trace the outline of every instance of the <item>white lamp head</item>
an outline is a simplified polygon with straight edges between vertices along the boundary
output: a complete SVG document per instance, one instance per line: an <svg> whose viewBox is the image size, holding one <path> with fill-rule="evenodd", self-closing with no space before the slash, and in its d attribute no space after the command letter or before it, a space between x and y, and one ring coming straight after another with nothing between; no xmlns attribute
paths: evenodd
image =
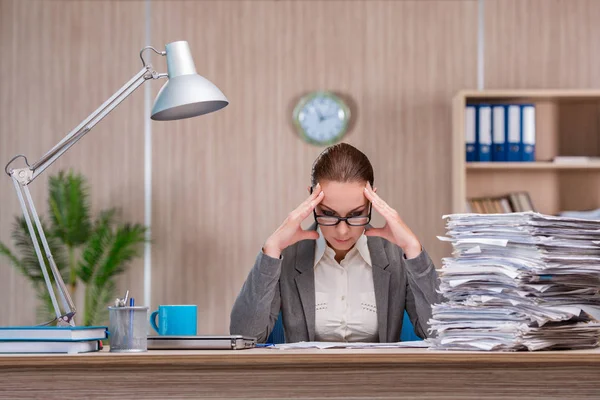
<svg viewBox="0 0 600 400"><path fill-rule="evenodd" d="M223 108L230 103L224 95L212 82L197 74L189 46L188 41L177 41L166 45L167 66L169 79L161 89L155 100L151 115L151 119L161 121L182 119L206 114Z"/></svg>

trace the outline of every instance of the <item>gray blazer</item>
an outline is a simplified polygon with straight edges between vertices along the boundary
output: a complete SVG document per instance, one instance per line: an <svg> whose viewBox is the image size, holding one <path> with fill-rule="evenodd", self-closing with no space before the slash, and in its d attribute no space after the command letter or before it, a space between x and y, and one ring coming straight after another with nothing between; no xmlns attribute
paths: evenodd
<svg viewBox="0 0 600 400"><path fill-rule="evenodd" d="M286 342L315 341L315 301L314 266L315 240L303 240L285 249L280 260L266 255L261 251L238 296L231 311L230 328L231 334L240 334L256 337L259 342L265 342L271 332L281 310ZM432 261L425 250L413 259L405 259L401 248L380 237L367 237L373 268L373 277L377 311L379 342L395 342L399 341L403 318L403 312L406 308L417 335L423 338L427 337L428 322L431 316L431 305L442 301L436 290L439 284L437 274ZM310 229L317 229L315 224Z"/></svg>

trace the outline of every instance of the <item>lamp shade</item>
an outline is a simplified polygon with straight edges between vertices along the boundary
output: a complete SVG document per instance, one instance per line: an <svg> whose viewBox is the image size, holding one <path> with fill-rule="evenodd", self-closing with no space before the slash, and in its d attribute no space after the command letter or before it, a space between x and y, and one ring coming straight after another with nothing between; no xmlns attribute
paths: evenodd
<svg viewBox="0 0 600 400"><path fill-rule="evenodd" d="M228 100L224 95L212 82L197 74L187 41L177 41L166 45L167 66L169 79L160 90L155 100L151 115L151 119L161 121L182 119L201 115L216 111L228 105Z"/></svg>

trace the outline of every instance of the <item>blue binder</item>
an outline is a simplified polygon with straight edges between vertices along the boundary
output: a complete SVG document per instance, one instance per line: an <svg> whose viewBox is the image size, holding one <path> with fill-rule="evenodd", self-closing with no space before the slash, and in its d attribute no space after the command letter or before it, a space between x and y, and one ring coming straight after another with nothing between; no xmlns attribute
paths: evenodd
<svg viewBox="0 0 600 400"><path fill-rule="evenodd" d="M465 109L465 129L466 151L466 162L472 162L477 160L476 135L476 106L472 105L467 105Z"/></svg>
<svg viewBox="0 0 600 400"><path fill-rule="evenodd" d="M486 162L491 161L492 131L491 105L481 104L477 106L477 115L476 138L478 154L477 161Z"/></svg>
<svg viewBox="0 0 600 400"><path fill-rule="evenodd" d="M508 147L507 154L507 161L512 162L517 162L522 161L522 134L521 111L521 106L514 104L512 105L508 105L507 143Z"/></svg>
<svg viewBox="0 0 600 400"><path fill-rule="evenodd" d="M522 146L522 161L531 162L535 161L536 134L535 113L535 106L532 104L523 104L521 108Z"/></svg>
<svg viewBox="0 0 600 400"><path fill-rule="evenodd" d="M492 108L492 161L501 162L507 161L507 148L506 144L507 130L507 105L494 105Z"/></svg>

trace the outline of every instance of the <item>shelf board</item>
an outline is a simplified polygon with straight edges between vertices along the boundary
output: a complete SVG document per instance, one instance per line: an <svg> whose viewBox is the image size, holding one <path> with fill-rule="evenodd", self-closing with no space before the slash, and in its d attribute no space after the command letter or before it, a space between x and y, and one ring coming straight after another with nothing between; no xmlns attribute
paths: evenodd
<svg viewBox="0 0 600 400"><path fill-rule="evenodd" d="M475 90L464 90L459 92L459 96L467 99L476 100L481 100L492 99L496 100L507 99L519 99L552 100L600 100L600 90L594 89L577 89L561 90L485 90L481 91Z"/></svg>
<svg viewBox="0 0 600 400"><path fill-rule="evenodd" d="M515 171L524 170L600 170L600 162L572 163L559 163L540 161L535 162L467 162L466 166L468 170L506 170Z"/></svg>

